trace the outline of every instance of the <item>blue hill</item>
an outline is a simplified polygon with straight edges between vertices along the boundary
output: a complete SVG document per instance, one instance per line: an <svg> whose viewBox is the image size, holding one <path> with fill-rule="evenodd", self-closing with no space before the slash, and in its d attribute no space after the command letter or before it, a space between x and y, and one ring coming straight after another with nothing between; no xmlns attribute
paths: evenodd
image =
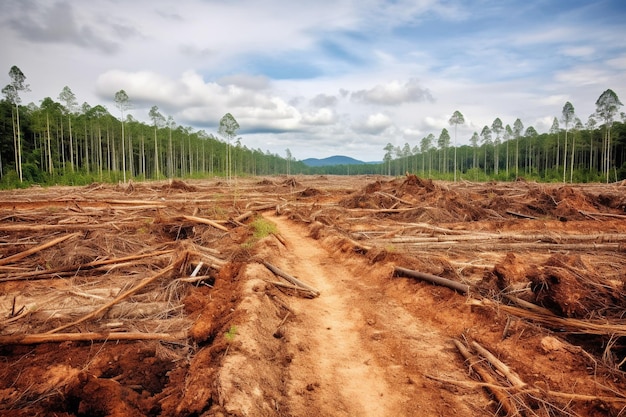
<svg viewBox="0 0 626 417"><path fill-rule="evenodd" d="M301 161L306 165L312 167L330 166L339 165L359 165L366 164L369 162L364 162L350 157L344 156L337 155L321 159L313 158L308 158Z"/></svg>

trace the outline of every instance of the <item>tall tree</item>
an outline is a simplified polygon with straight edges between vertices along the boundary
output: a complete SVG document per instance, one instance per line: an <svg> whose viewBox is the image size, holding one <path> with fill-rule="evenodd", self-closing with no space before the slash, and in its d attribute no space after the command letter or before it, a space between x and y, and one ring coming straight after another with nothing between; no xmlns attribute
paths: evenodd
<svg viewBox="0 0 626 417"><path fill-rule="evenodd" d="M449 133L446 128L443 128L438 139L438 144L439 148L443 150L442 168L442 172L447 173L448 171L447 150L450 144L450 137Z"/></svg>
<svg viewBox="0 0 626 417"><path fill-rule="evenodd" d="M562 119L561 119L565 126L564 152L563 153L563 182L566 183L567 158L568 135L569 125L574 121L575 115L575 111L573 106L568 100L565 104L562 110Z"/></svg>
<svg viewBox="0 0 626 417"><path fill-rule="evenodd" d="M121 135L121 146L123 178L124 183L126 183L126 167L125 144L124 121L124 112L131 107L129 98L126 92L123 89L115 93L114 100L117 106L121 113L121 128L122 126Z"/></svg>
<svg viewBox="0 0 626 417"><path fill-rule="evenodd" d="M616 93L612 89L608 89L602 93L596 102L596 113L605 123L605 130L604 163L603 167L607 184L609 181L610 168L611 158L611 130L613 119L619 110L619 107L623 105L620 101Z"/></svg>
<svg viewBox="0 0 626 417"><path fill-rule="evenodd" d="M587 130L589 131L590 143L589 166L589 170L591 171L594 167L595 166L594 159L594 146L593 141L594 131L597 123L594 117L594 114L591 114L588 118L586 125Z"/></svg>
<svg viewBox="0 0 626 417"><path fill-rule="evenodd" d="M454 126L455 131L454 142L454 180L456 183L457 177L457 126L461 124L461 125L465 123L465 120L463 114L457 110L453 114L449 120L449 124Z"/></svg>
<svg viewBox="0 0 626 417"><path fill-rule="evenodd" d="M472 168L476 168L477 160L477 151L479 139L479 136L477 132L474 132L471 138L470 139L470 144L472 145L473 151L473 163Z"/></svg>
<svg viewBox="0 0 626 417"><path fill-rule="evenodd" d="M575 154L575 146L576 132L580 132L584 127L581 121L578 117L575 117L574 122L572 129L575 131L572 137L571 155L570 162L570 183L574 182L573 181L573 174Z"/></svg>
<svg viewBox="0 0 626 417"><path fill-rule="evenodd" d="M496 133L496 138L494 142L494 173L497 175L499 171L499 159L498 150L500 142L500 133L503 129L503 124L500 118L498 116L493 122L491 128L492 132Z"/></svg>
<svg viewBox="0 0 626 417"><path fill-rule="evenodd" d="M516 178L518 177L519 173L518 174L519 166L519 141L522 135L523 130L524 126L521 120L519 118L515 120L513 127L513 133L515 138L516 144L516 155L515 172Z"/></svg>
<svg viewBox="0 0 626 417"><path fill-rule="evenodd" d="M20 69L16 66L12 66L9 72L11 82L1 90L8 102L12 104L15 108L15 113L12 117L14 139L15 157L16 171L21 182L23 181L22 158L22 153L21 132L19 112L19 104L21 103L20 92L25 91L25 92L30 91L28 84L25 84L26 77Z"/></svg>
<svg viewBox="0 0 626 417"><path fill-rule="evenodd" d="M560 137L559 139L560 129L558 119L554 116L552 127L551 125L550 132L551 134L556 135L556 154L555 165L558 169L558 165L560 161Z"/></svg>
<svg viewBox="0 0 626 417"><path fill-rule="evenodd" d="M72 131L72 115L75 110L78 103L74 94L68 86L65 86L61 92L58 96L59 100L65 104L65 110L67 115L68 121L69 137L70 165L71 171L74 172L75 165L74 154L74 145Z"/></svg>
<svg viewBox="0 0 626 417"><path fill-rule="evenodd" d="M220 119L219 124L218 133L227 139L228 146L227 159L227 170L228 180L232 179L231 178L231 146L230 141L235 137L240 126L234 117L229 113L227 113Z"/></svg>
<svg viewBox="0 0 626 417"><path fill-rule="evenodd" d="M487 172L487 147L492 143L491 138L491 130L489 126L485 125L482 130L480 136L481 136L481 140L485 148L484 163L484 167L485 175Z"/></svg>
<svg viewBox="0 0 626 417"><path fill-rule="evenodd" d="M507 124L504 128L504 135L503 133L502 138L506 144L506 177L509 178L509 143L513 137L513 129L511 129L511 125Z"/></svg>
<svg viewBox="0 0 626 417"><path fill-rule="evenodd" d="M155 175L155 179L159 179L159 150L157 133L158 129L163 126L165 122L165 118L159 111L158 106L154 105L149 112L149 116L153 122L154 132L154 155Z"/></svg>

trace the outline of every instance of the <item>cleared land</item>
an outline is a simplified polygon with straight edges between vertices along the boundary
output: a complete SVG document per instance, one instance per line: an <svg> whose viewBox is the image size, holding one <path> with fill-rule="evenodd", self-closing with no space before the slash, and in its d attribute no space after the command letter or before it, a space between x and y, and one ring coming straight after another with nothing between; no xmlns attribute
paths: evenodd
<svg viewBox="0 0 626 417"><path fill-rule="evenodd" d="M179 181L0 191L0 416L381 416L500 415L543 416L626 416L626 184L554 185L531 183L442 183L417 177L255 177L232 181Z"/></svg>

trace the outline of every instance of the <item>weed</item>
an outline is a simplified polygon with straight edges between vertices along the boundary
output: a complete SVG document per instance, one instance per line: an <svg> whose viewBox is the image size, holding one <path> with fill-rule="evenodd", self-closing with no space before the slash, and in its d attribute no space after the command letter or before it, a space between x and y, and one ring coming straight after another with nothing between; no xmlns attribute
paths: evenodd
<svg viewBox="0 0 626 417"><path fill-rule="evenodd" d="M229 343L233 342L233 341L235 337L238 333L238 330L236 326L232 324L227 332L225 332L224 336Z"/></svg>
<svg viewBox="0 0 626 417"><path fill-rule="evenodd" d="M261 239L271 234L277 234L278 232L276 224L263 218L258 218L252 222L251 225L253 229L253 237L256 239Z"/></svg>

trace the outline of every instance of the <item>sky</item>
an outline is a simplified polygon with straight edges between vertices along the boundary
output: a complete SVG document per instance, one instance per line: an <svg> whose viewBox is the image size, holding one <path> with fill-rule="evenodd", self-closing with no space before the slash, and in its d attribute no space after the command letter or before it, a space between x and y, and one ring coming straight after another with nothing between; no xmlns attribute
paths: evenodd
<svg viewBox="0 0 626 417"><path fill-rule="evenodd" d="M58 102L60 92L68 85L80 104L103 105L115 116L121 116L113 101L116 91L125 90L133 107L129 112L135 119L150 122L148 110L156 105L164 116L172 116L177 124L217 135L219 120L230 112L241 126L238 135L246 147L285 156L288 150L296 160L344 155L365 161L381 161L385 145L419 147L422 137L448 129L454 145L468 144L470 136L498 118L512 127L517 118L540 133L548 131L568 100L584 124L596 109L595 102L604 91L611 88L624 103L626 99L626 4L621 0L210 0L2 0L0 19L0 85L9 84L9 70L14 64L22 70L32 91L21 93L22 104L39 103L47 96ZM451 127L448 120L457 109L464 115L465 124Z"/></svg>

